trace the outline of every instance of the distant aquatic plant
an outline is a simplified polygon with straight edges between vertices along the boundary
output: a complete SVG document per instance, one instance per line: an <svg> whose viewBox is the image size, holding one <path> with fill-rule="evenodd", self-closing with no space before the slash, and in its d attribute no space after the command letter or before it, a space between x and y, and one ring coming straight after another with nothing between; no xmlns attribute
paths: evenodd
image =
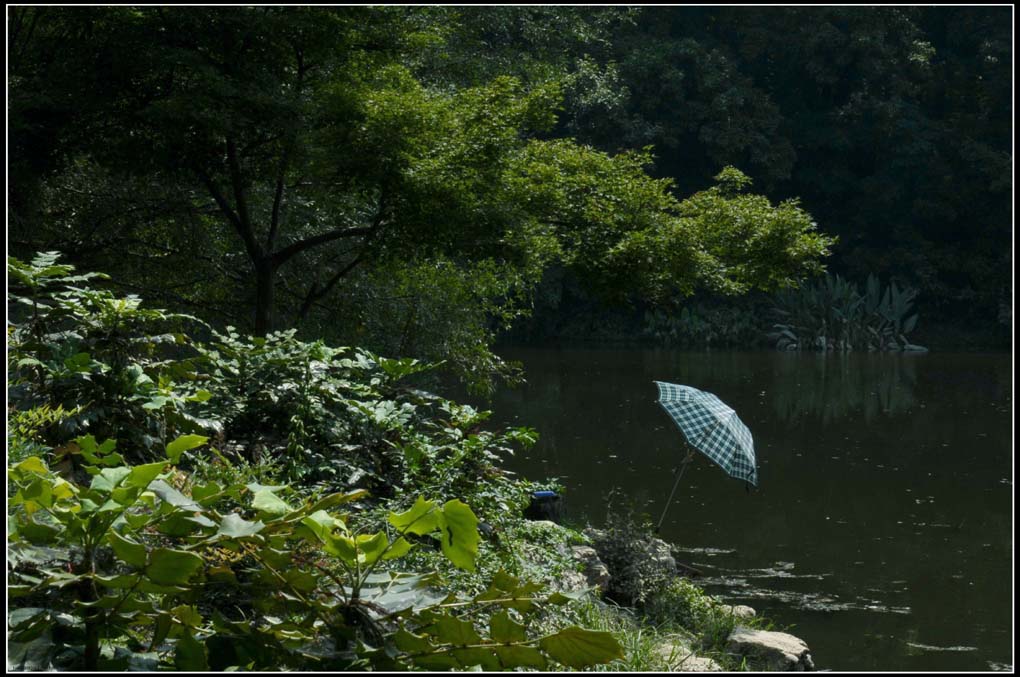
<svg viewBox="0 0 1020 677"><path fill-rule="evenodd" d="M823 279L805 284L798 288L782 290L774 295L774 312L778 320L767 335L779 350L866 351L926 351L923 347L910 343L906 336L916 327L918 316L912 309L918 291L909 287L899 287L894 280L884 289L875 275L869 275L863 294L855 284L835 275L826 275Z"/></svg>
<svg viewBox="0 0 1020 677"><path fill-rule="evenodd" d="M697 302L674 310L656 308L645 312L644 333L652 337L658 342L668 346L700 347L717 346L734 346L747 347L760 343L764 318L757 308L730 305L716 306Z"/></svg>

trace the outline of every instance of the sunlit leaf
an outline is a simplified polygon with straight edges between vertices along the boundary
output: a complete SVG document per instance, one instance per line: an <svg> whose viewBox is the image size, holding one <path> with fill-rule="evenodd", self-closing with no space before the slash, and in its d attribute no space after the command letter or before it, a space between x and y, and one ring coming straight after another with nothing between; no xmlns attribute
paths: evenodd
<svg viewBox="0 0 1020 677"><path fill-rule="evenodd" d="M402 533L408 533L418 535L424 535L432 532L438 527L440 515L434 502L418 497L414 505L408 510L402 513L390 512L388 519L389 523Z"/></svg>
<svg viewBox="0 0 1020 677"><path fill-rule="evenodd" d="M291 512L292 508L285 502L268 489L264 489L255 492L253 496L252 507L256 510L265 515L272 516L279 516Z"/></svg>
<svg viewBox="0 0 1020 677"><path fill-rule="evenodd" d="M583 629L575 626L571 626L552 635L542 638L539 643L540 647L558 662L573 668L582 668L610 662L624 657L622 647L611 633Z"/></svg>
<svg viewBox="0 0 1020 677"><path fill-rule="evenodd" d="M474 571L480 537L477 527L478 519L466 504L455 499L444 504L440 516L441 543L442 551L455 566L470 571Z"/></svg>
<svg viewBox="0 0 1020 677"><path fill-rule="evenodd" d="M402 537L400 537L394 541L390 547L383 556L383 560L388 560L398 558L404 556L412 549L412 545Z"/></svg>
<svg viewBox="0 0 1020 677"><path fill-rule="evenodd" d="M235 513L230 513L222 518L216 536L237 539L253 537L265 527L264 523L260 521L253 522L245 520Z"/></svg>
<svg viewBox="0 0 1020 677"><path fill-rule="evenodd" d="M179 463L180 458L184 451L190 450L201 446L207 443L209 437L192 434L188 434L181 436L166 446L166 453L169 460L175 465Z"/></svg>

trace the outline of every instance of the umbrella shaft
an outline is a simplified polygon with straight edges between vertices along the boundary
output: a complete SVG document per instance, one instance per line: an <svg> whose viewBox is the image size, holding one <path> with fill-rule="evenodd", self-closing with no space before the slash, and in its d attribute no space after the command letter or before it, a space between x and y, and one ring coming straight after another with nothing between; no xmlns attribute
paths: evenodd
<svg viewBox="0 0 1020 677"><path fill-rule="evenodd" d="M656 527L656 532L658 532L661 527L679 484L680 480L690 461L689 455L682 464L661 517Z"/></svg>

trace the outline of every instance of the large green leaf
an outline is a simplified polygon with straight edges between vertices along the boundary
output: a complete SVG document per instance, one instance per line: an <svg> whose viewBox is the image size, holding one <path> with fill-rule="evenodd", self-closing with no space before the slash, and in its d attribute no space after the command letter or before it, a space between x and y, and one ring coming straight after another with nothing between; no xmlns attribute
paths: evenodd
<svg viewBox="0 0 1020 677"><path fill-rule="evenodd" d="M375 534L364 534L358 535L355 542L360 556L359 558L365 566L369 566L375 563L381 557L389 542L384 532L379 532Z"/></svg>
<svg viewBox="0 0 1020 677"><path fill-rule="evenodd" d="M90 486L91 490L100 492L104 494L108 494L122 482L127 477L131 474L131 468L124 466L110 468L105 468L97 475L93 476Z"/></svg>
<svg viewBox="0 0 1020 677"><path fill-rule="evenodd" d="M323 510L319 510L303 518L301 522L314 536L319 543L325 543L332 532L338 526L339 520Z"/></svg>
<svg viewBox="0 0 1020 677"><path fill-rule="evenodd" d="M455 566L470 571L474 571L480 537L477 527L478 519L466 504L455 499L445 503L440 514L441 543L442 551Z"/></svg>
<svg viewBox="0 0 1020 677"><path fill-rule="evenodd" d="M189 672L199 672L209 670L208 659L208 652L206 644L188 635L177 641L174 656L174 665L177 670Z"/></svg>
<svg viewBox="0 0 1020 677"><path fill-rule="evenodd" d="M399 650L410 653L425 653L434 649L433 644L429 641L427 637L413 634L401 627L393 636L393 640L395 645Z"/></svg>
<svg viewBox="0 0 1020 677"><path fill-rule="evenodd" d="M202 507L192 499L186 496L176 489L160 479L156 479L148 487L148 491L152 492L168 505L186 510L201 511Z"/></svg>
<svg viewBox="0 0 1020 677"><path fill-rule="evenodd" d="M521 667L530 667L545 671L547 667L547 662L543 654L537 649L527 646L497 646L493 648L504 669L511 669Z"/></svg>
<svg viewBox="0 0 1020 677"><path fill-rule="evenodd" d="M178 464L181 456L183 452L203 445L207 443L209 437L193 434L190 434L181 436L166 446L166 453L169 460L174 464Z"/></svg>
<svg viewBox="0 0 1020 677"><path fill-rule="evenodd" d="M191 552L162 548L158 548L151 553L148 565L145 570L146 576L155 583L166 585L181 585L186 583L203 568L204 562L201 557Z"/></svg>
<svg viewBox="0 0 1020 677"><path fill-rule="evenodd" d="M26 519L17 523L17 533L21 535L25 540L34 545L44 545L55 541L61 530L55 527L36 521L32 516Z"/></svg>
<svg viewBox="0 0 1020 677"><path fill-rule="evenodd" d="M130 473L122 482L122 486L136 488L145 488L160 474L167 465L163 462L154 463L132 467Z"/></svg>
<svg viewBox="0 0 1020 677"><path fill-rule="evenodd" d="M481 643L481 638L471 622L449 615L441 615L435 622L424 629L426 633L435 637L439 642L457 645L471 645Z"/></svg>
<svg viewBox="0 0 1020 677"><path fill-rule="evenodd" d="M235 513L230 513L222 518L216 537L221 538L237 539L253 537L266 526L260 521L252 522L245 520Z"/></svg>
<svg viewBox="0 0 1020 677"><path fill-rule="evenodd" d="M124 562L138 568L145 568L147 560L147 551L144 545L123 536L112 530L109 531L108 540L114 552L119 559Z"/></svg>
<svg viewBox="0 0 1020 677"><path fill-rule="evenodd" d="M358 552L353 539L347 536L328 534L322 548L328 553L338 558L342 561L349 567L354 567L358 559Z"/></svg>
<svg viewBox="0 0 1020 677"><path fill-rule="evenodd" d="M520 642L526 640L526 630L525 626L513 620L505 610L491 616L490 623L490 635L493 640L499 642Z"/></svg>
<svg viewBox="0 0 1020 677"><path fill-rule="evenodd" d="M189 536L200 530L210 530L218 526L215 522L203 515L180 511L174 513L158 522L156 528L161 533L172 536Z"/></svg>
<svg viewBox="0 0 1020 677"><path fill-rule="evenodd" d="M624 657L623 649L612 634L608 632L587 630L575 626L571 626L559 632L541 639L539 643L541 648L557 661L569 667L580 668L606 663Z"/></svg>
<svg viewBox="0 0 1020 677"><path fill-rule="evenodd" d="M480 666L483 671L490 672L499 671L502 666L500 661L492 649L476 647L470 648L454 649L449 652L460 664L462 669L471 668L475 666Z"/></svg>
<svg viewBox="0 0 1020 677"><path fill-rule="evenodd" d="M408 510L402 513L389 512L388 522L403 534L425 535L435 530L439 524L440 516L435 503L418 497L414 505Z"/></svg>
<svg viewBox="0 0 1020 677"><path fill-rule="evenodd" d="M48 473L48 469L44 462L38 457L32 456L15 465L13 475L17 474L19 477L24 474L28 473L44 475Z"/></svg>
<svg viewBox="0 0 1020 677"><path fill-rule="evenodd" d="M404 556L412 549L412 545L402 537L398 537L391 545L390 547L383 556L383 560L388 560L398 558Z"/></svg>
<svg viewBox="0 0 1020 677"><path fill-rule="evenodd" d="M207 484L193 484L191 490L192 498L204 506L216 502L210 498L215 497L224 490L216 481L212 481Z"/></svg>
<svg viewBox="0 0 1020 677"><path fill-rule="evenodd" d="M253 495L252 507L264 516L275 517L287 514L293 509L285 502L268 489L257 490Z"/></svg>

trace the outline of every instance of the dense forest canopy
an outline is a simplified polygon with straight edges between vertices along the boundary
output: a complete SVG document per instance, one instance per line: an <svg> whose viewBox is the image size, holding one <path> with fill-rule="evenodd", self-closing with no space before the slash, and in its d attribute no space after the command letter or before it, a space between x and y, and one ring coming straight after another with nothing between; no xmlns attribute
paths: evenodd
<svg viewBox="0 0 1020 677"><path fill-rule="evenodd" d="M530 311L532 295L548 270L562 271L599 303L660 300L705 291L729 294L786 287L816 271L838 235L829 266L859 279L873 272L920 288L923 311L986 324L1009 297L1011 72L1009 8L589 8L565 7L214 8L20 8L9 10L9 228L14 251L56 250L81 267L105 270L134 292L260 333L291 327L388 352L449 360L464 377L504 369L488 349L497 331Z"/></svg>

